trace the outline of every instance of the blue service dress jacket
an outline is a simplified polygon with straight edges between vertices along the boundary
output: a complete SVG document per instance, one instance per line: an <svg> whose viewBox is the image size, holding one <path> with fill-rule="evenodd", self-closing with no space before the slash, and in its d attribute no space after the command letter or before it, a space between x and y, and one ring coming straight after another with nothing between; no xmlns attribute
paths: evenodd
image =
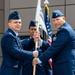
<svg viewBox="0 0 75 75"><path fill-rule="evenodd" d="M14 31L9 28L8 29L4 34L1 40L1 44L2 54L2 59L3 57L2 62L0 75L22 75L22 72L21 74L22 71L21 72L22 67L22 61L25 60L32 60L33 58L33 53L29 51L23 50L23 48L20 40L16 35Z"/></svg>
<svg viewBox="0 0 75 75"><path fill-rule="evenodd" d="M50 72L51 69L49 63L47 62L48 63L43 64L45 63L37 64L36 67L36 75L51 75ZM22 69L23 75L33 75L33 70L32 61L31 60L27 61L25 60L23 64L23 71ZM33 51L35 50L35 44L33 39L31 38L27 38L23 40L22 43L24 49L30 51L28 50ZM42 51L41 48L39 48L37 49L39 53L39 57L47 48L47 46L49 46L48 42L46 45L46 41L44 45L45 45L45 48L42 48ZM28 40L31 40L32 39L32 43Z"/></svg>
<svg viewBox="0 0 75 75"><path fill-rule="evenodd" d="M48 48L39 58L44 64L49 58L52 58L53 66L53 75L75 75L75 33L70 25L66 22L65 22L63 26L57 31L56 35L53 40L54 40L53 44L49 47ZM44 46L42 45L42 47L46 47Z"/></svg>

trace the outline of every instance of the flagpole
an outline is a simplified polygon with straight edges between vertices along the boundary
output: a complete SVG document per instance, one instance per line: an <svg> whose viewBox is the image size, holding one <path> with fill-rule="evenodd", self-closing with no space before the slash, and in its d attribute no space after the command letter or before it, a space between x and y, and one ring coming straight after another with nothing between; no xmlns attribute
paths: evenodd
<svg viewBox="0 0 75 75"><path fill-rule="evenodd" d="M49 4L49 2L50 1L46 0L44 2L45 5Z"/></svg>
<svg viewBox="0 0 75 75"><path fill-rule="evenodd" d="M33 75L36 75L36 65L34 65L33 68ZM38 45L38 41L36 41L35 44L35 51L37 51ZM39 26L37 20L35 24L37 27L37 32L39 30Z"/></svg>

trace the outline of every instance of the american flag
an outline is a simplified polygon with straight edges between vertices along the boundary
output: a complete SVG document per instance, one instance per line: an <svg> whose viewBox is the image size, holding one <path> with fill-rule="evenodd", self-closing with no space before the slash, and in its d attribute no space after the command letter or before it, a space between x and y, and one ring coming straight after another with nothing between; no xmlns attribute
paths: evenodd
<svg viewBox="0 0 75 75"><path fill-rule="evenodd" d="M45 5L44 12L44 19L45 25L49 39L48 38L48 42L51 46L52 42L52 32L50 19L50 11L48 5ZM52 59L50 57L49 62L51 69L50 71L51 75L53 75L52 72L53 74L52 69Z"/></svg>
<svg viewBox="0 0 75 75"><path fill-rule="evenodd" d="M44 17L45 25L49 39L48 38L48 43L51 44L52 42L52 32L50 19L50 11L48 5L45 5L44 12Z"/></svg>

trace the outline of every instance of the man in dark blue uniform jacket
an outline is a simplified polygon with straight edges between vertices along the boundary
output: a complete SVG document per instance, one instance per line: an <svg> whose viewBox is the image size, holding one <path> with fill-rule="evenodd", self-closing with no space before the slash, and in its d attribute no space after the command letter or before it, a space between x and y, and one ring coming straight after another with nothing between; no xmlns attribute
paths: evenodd
<svg viewBox="0 0 75 75"><path fill-rule="evenodd" d="M45 63L48 59L52 58L53 64L53 75L75 75L75 33L71 26L65 21L65 18L63 13L59 10L54 10L52 13L52 18L53 24L58 30L54 39L54 40L53 44L49 47L48 48L39 58L33 60L33 65L34 65L40 62L41 64L42 62ZM43 45L42 46L43 48Z"/></svg>
<svg viewBox="0 0 75 75"><path fill-rule="evenodd" d="M22 44L24 49L30 51L28 50L33 51L35 50L35 43L32 43L28 40L33 39L32 41L34 42L33 35L37 28L35 24L36 21L32 20L31 20L29 25L29 29L30 37L23 40L22 39ZM50 66L48 62L47 63L43 64L45 63L39 64L37 64L36 67L36 75L51 75L50 72L51 68L50 70ZM23 66L23 71L22 69L23 75L33 75L33 70L32 61L30 60L28 61L24 61ZM38 49L39 55L41 55L44 51L45 50L48 48L46 46L45 48L41 50L40 46ZM48 45L49 45L49 44L48 43Z"/></svg>
<svg viewBox="0 0 75 75"><path fill-rule="evenodd" d="M2 54L2 58L3 58L2 62L0 75L22 75L22 70L21 72L22 66L22 61L24 60L28 60L26 61L31 60L34 58L32 57L37 57L38 56L38 52L37 51L35 52L36 51L32 52L24 50L23 49L20 39L16 36L18 36L18 32L20 29L22 24L20 15L19 14L17 11L13 11L15 12L10 13L8 19L8 24L9 28L8 29L4 34L1 40L1 44Z"/></svg>

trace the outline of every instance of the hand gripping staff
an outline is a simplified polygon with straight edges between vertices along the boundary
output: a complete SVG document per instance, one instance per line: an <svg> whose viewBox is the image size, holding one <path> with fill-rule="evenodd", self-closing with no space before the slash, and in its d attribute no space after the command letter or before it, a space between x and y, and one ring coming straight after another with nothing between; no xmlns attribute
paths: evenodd
<svg viewBox="0 0 75 75"><path fill-rule="evenodd" d="M36 73L36 65L34 65L33 68L33 75L37 74ZM35 51L37 51L38 46L38 42L39 41L35 42ZM38 32L39 27L38 22L36 21L37 30Z"/></svg>

